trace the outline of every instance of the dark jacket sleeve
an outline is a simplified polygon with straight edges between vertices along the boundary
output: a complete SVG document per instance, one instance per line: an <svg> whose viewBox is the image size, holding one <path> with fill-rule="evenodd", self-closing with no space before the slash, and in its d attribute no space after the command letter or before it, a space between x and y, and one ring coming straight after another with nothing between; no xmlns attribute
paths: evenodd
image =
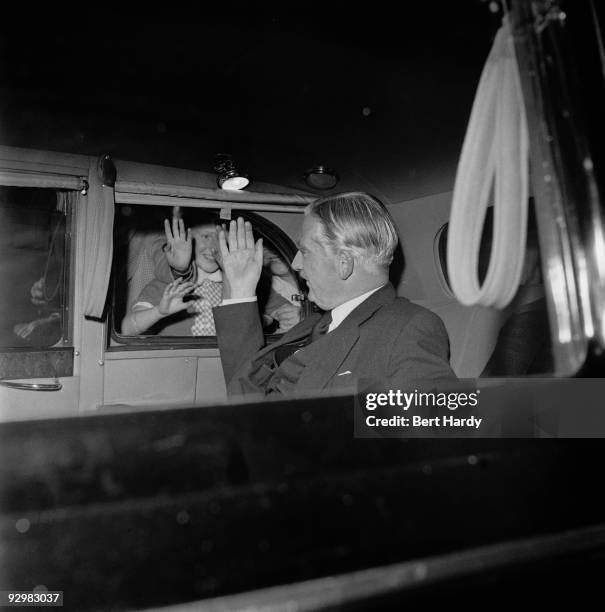
<svg viewBox="0 0 605 612"><path fill-rule="evenodd" d="M449 364L449 339L445 326L439 317L426 309L422 309L406 324L395 341L388 368L388 382L391 388L407 389L420 388L425 383L434 383L441 382L445 384L458 380Z"/></svg>
<svg viewBox="0 0 605 612"><path fill-rule="evenodd" d="M214 308L213 312L221 361L227 385L237 371L253 358L257 351L264 346L264 337L259 315L257 301L232 304Z"/></svg>

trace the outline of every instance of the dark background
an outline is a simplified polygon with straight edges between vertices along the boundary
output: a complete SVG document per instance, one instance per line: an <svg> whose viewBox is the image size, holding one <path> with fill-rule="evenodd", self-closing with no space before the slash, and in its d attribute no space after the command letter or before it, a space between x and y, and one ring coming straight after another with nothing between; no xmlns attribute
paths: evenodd
<svg viewBox="0 0 605 612"><path fill-rule="evenodd" d="M276 9L265 3L243 9L233 4L223 9L204 4L199 14L190 15L163 5L161 13L148 9L136 19L103 5L88 13L73 13L61 20L54 14L42 20L37 12L17 19L4 19L0 29L0 144L95 155L108 151L116 158L212 172L215 153L229 152L254 179L304 189L303 172L317 162L332 166L342 177L337 189L367 189L390 203L451 190L458 156L479 76L502 16L482 0L441 1L392 4L291 3Z"/></svg>

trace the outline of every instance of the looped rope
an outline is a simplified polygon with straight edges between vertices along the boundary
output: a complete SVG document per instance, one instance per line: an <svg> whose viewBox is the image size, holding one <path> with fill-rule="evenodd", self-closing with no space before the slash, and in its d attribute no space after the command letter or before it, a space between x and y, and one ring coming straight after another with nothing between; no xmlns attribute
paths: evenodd
<svg viewBox="0 0 605 612"><path fill-rule="evenodd" d="M528 194L528 134L519 75L509 23L506 17L497 34L479 82L458 166L449 223L447 253L448 273L452 290L458 300L465 305L478 305L502 308L510 302L517 291L523 268L527 226ZM479 252L482 232L492 187L494 198L494 227L489 266L483 285L479 286L478 272Z"/></svg>

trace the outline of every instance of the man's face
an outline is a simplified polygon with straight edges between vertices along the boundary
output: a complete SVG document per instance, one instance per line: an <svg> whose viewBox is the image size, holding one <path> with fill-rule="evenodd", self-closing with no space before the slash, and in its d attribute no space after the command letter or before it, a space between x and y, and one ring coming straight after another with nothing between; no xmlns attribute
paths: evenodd
<svg viewBox="0 0 605 612"><path fill-rule="evenodd" d="M217 260L218 254L218 238L216 225L211 224L193 227L191 232L194 243L195 260L198 267L208 273L212 273L219 269L219 264Z"/></svg>
<svg viewBox="0 0 605 612"><path fill-rule="evenodd" d="M341 303L340 290L342 280L338 273L338 262L337 255L331 252L328 246L322 243L321 224L314 215L307 215L304 219L301 237L298 244L299 249L292 263L292 267L299 272L302 278L306 280L309 288L308 298L324 310L330 310Z"/></svg>

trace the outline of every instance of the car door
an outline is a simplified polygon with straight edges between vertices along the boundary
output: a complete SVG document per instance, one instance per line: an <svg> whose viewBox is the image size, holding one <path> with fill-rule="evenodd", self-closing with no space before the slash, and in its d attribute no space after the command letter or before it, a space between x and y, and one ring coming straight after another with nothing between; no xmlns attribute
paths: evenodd
<svg viewBox="0 0 605 612"><path fill-rule="evenodd" d="M79 311L76 280L81 272L81 262L75 253L82 248L76 229L81 220L90 163L84 157L0 147L0 278L2 285L0 301L0 420L17 420L75 414L78 410L79 386L79 363L81 331L78 325Z"/></svg>

